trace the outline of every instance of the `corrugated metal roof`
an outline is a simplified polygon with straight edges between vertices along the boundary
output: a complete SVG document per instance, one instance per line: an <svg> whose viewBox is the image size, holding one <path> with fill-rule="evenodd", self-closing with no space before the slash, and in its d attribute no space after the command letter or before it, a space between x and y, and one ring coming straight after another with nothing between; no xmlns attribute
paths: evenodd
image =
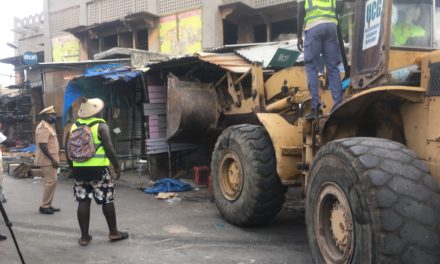
<svg viewBox="0 0 440 264"><path fill-rule="evenodd" d="M234 44L224 45L216 47L209 48L204 50L204 52L208 52L225 53L232 52L240 48L254 47L257 46L272 44L276 43L274 42L272 43L250 43Z"/></svg>
<svg viewBox="0 0 440 264"><path fill-rule="evenodd" d="M268 65L274 56L279 47L280 48L297 51L297 40L295 39L293 40L285 41L274 43L269 43L266 45L261 45L257 46L238 49L237 48L235 52L250 62L261 62L264 68L268 67ZM302 53L298 58L297 62L302 62L304 59Z"/></svg>
<svg viewBox="0 0 440 264"><path fill-rule="evenodd" d="M236 54L232 53L221 54L201 52L200 54L199 52L199 59L218 66L227 70L238 73L244 73L248 71L251 67L251 64L247 61L241 57Z"/></svg>
<svg viewBox="0 0 440 264"><path fill-rule="evenodd" d="M72 66L89 67L88 65L100 64L115 63L129 62L131 60L128 58L118 58L120 59L116 59L96 60L90 60L74 62L48 62L40 63L37 65L44 66L54 66L52 67L61 66Z"/></svg>

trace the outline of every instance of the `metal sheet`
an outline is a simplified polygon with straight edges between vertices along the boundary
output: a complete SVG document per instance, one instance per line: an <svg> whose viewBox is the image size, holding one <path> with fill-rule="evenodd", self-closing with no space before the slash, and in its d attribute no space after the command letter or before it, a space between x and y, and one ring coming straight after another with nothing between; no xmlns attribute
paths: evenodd
<svg viewBox="0 0 440 264"><path fill-rule="evenodd" d="M296 39L294 40L286 41L275 43L270 43L266 45L262 45L251 47L239 49L238 48L235 52L250 62L258 62L262 63L264 68L268 67L269 64L279 48L281 48L289 50L298 51L297 47L297 43ZM296 62L302 62L304 59L303 53L301 53Z"/></svg>
<svg viewBox="0 0 440 264"><path fill-rule="evenodd" d="M199 59L206 62L217 65L222 68L236 73L244 73L248 71L251 67L251 63L248 62L244 59L237 55L233 53L219 54L203 52L199 53Z"/></svg>

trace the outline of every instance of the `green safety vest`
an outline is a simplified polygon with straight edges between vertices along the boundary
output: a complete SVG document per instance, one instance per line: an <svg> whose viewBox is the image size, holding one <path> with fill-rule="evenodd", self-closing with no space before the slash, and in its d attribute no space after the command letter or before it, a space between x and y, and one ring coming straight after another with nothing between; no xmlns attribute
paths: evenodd
<svg viewBox="0 0 440 264"><path fill-rule="evenodd" d="M392 35L393 39L392 44L394 45L401 46L406 45L408 40L411 38L424 37L426 33L426 31L421 27L416 25L410 24L397 24L392 27Z"/></svg>
<svg viewBox="0 0 440 264"><path fill-rule="evenodd" d="M104 148L101 143L101 141L98 136L98 130L99 124L97 124L91 127L94 143L97 146L99 146L96 151L95 156L83 162L77 162L73 161L73 167L106 167L110 165L110 162L106 155ZM103 119L91 117L91 118L84 119L78 118L77 121L81 124L87 124L87 125L95 121L101 121L105 124L105 120ZM71 128L70 133L77 128L77 125L74 123Z"/></svg>
<svg viewBox="0 0 440 264"><path fill-rule="evenodd" d="M324 18L328 20L331 20L335 22L333 23L337 23L336 10L336 0L305 0L305 9L306 13L305 18L306 25L320 20Z"/></svg>

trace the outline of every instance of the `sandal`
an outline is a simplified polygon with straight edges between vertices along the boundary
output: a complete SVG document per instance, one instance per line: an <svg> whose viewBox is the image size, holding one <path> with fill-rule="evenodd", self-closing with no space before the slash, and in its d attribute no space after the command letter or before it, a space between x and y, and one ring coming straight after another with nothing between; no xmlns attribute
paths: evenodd
<svg viewBox="0 0 440 264"><path fill-rule="evenodd" d="M84 247L88 245L91 241L92 240L92 236L90 234L87 239L88 240L82 240L81 237L78 241L79 245Z"/></svg>
<svg viewBox="0 0 440 264"><path fill-rule="evenodd" d="M129 236L128 232L119 232L119 237L115 237L109 236L109 241L111 242L115 242L127 239Z"/></svg>

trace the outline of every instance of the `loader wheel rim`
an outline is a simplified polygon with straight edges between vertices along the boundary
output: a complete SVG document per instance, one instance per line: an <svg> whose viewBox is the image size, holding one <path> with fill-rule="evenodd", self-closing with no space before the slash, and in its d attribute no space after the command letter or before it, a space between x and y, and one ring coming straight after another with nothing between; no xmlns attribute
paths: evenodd
<svg viewBox="0 0 440 264"><path fill-rule="evenodd" d="M354 245L355 239L354 224L349 202L345 194L340 187L334 183L328 182L322 185L318 194L318 198L314 206L315 211L314 224L316 232L315 237L321 252L327 264L328 263L349 263L354 251Z"/></svg>
<svg viewBox="0 0 440 264"><path fill-rule="evenodd" d="M224 155L221 161L220 166L220 173L219 182L221 191L223 195L227 200L231 201L235 201L240 195L242 191L243 185L243 167L239 157L236 153L232 151L227 151Z"/></svg>

